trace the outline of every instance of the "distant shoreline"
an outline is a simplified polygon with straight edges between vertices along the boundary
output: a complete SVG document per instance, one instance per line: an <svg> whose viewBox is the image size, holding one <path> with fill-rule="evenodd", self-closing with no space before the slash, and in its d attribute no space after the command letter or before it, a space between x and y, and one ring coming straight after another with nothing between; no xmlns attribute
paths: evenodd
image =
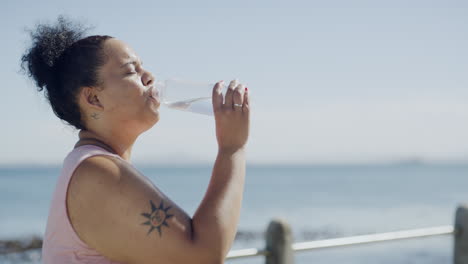
<svg viewBox="0 0 468 264"><path fill-rule="evenodd" d="M376 162L371 162L327 163L251 163L247 162L247 166L253 168L261 168L265 167L274 168L290 168L294 167L298 168L329 167L376 167L383 166L381 167L402 166L468 166L468 161L435 161L413 160L402 160L400 161ZM193 163L180 164L152 163L154 164L146 163L134 163L135 167L146 169L167 169L182 168L180 169L189 168L211 168L212 164L204 163L197 164ZM0 170L14 170L18 169L31 170L37 169L46 170L54 170L61 169L62 164L30 164L26 163L4 164L0 164Z"/></svg>

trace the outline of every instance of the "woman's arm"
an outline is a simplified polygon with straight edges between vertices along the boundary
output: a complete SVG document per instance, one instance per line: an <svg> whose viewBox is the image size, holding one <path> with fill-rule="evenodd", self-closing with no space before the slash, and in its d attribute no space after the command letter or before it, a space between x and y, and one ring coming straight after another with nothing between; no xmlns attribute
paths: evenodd
<svg viewBox="0 0 468 264"><path fill-rule="evenodd" d="M244 150L240 150L235 152L226 152L220 151L218 154L209 186L205 196L201 204L193 217L193 226L194 242L203 244L212 249L212 254L217 254L216 258L220 260L224 259L230 248L235 236L240 213L244 182L245 174L245 157Z"/></svg>
<svg viewBox="0 0 468 264"><path fill-rule="evenodd" d="M248 93L243 85L238 85L236 81L232 81L229 86L224 101L221 92L221 83L217 84L213 92L213 105L216 122L216 131L219 149L210 183L204 198L193 218L193 223L194 241L211 246L214 252L220 255L216 257L222 260L226 256L235 237L239 218L244 187L245 171L245 152L244 147L247 141L249 126L249 108ZM209 236L203 235L210 232Z"/></svg>

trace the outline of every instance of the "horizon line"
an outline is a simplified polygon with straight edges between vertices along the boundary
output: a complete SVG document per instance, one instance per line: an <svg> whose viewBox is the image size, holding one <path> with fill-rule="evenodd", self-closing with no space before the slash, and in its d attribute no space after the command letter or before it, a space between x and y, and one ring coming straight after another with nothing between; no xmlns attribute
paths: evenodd
<svg viewBox="0 0 468 264"><path fill-rule="evenodd" d="M454 160L427 160L410 159L406 160L396 160L374 161L337 161L323 162L325 161L317 162L296 162L286 161L282 162L274 161L258 161L246 162L246 166L261 167L265 166L274 167L291 167L296 166L296 167L319 166L413 166L436 165L468 165L468 160L452 159ZM176 167L182 168L185 167L201 167L212 166L215 162L202 162L197 162L134 162L133 165L143 168L153 168ZM37 168L57 168L62 166L62 163L48 163L46 162L42 163L38 162L24 163L15 162L11 163L0 163L0 169Z"/></svg>

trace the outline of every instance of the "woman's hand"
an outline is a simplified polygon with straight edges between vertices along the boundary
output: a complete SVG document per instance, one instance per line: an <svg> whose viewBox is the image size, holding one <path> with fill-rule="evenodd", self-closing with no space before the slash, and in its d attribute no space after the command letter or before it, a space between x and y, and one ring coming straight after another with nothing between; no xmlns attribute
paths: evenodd
<svg viewBox="0 0 468 264"><path fill-rule="evenodd" d="M249 133L249 123L250 111L248 90L243 84L239 84L236 80L232 80L229 85L224 99L221 91L225 81L217 82L213 89L212 101L216 125L216 133L219 149L219 151L227 151L234 152L238 150L243 149L247 141Z"/></svg>

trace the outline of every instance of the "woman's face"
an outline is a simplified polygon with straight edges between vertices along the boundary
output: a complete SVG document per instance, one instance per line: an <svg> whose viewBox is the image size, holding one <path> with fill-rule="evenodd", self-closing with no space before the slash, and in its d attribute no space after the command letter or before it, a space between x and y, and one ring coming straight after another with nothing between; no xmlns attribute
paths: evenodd
<svg viewBox="0 0 468 264"><path fill-rule="evenodd" d="M146 131L154 125L159 119L159 109L160 103L159 98L153 86L154 78L151 73L145 70L140 59L132 49L126 43L114 38L105 41L103 45L103 50L106 57L106 62L99 71L99 78L102 83L98 98L104 109L103 113L109 120L111 124L115 124L120 127L140 132Z"/></svg>

